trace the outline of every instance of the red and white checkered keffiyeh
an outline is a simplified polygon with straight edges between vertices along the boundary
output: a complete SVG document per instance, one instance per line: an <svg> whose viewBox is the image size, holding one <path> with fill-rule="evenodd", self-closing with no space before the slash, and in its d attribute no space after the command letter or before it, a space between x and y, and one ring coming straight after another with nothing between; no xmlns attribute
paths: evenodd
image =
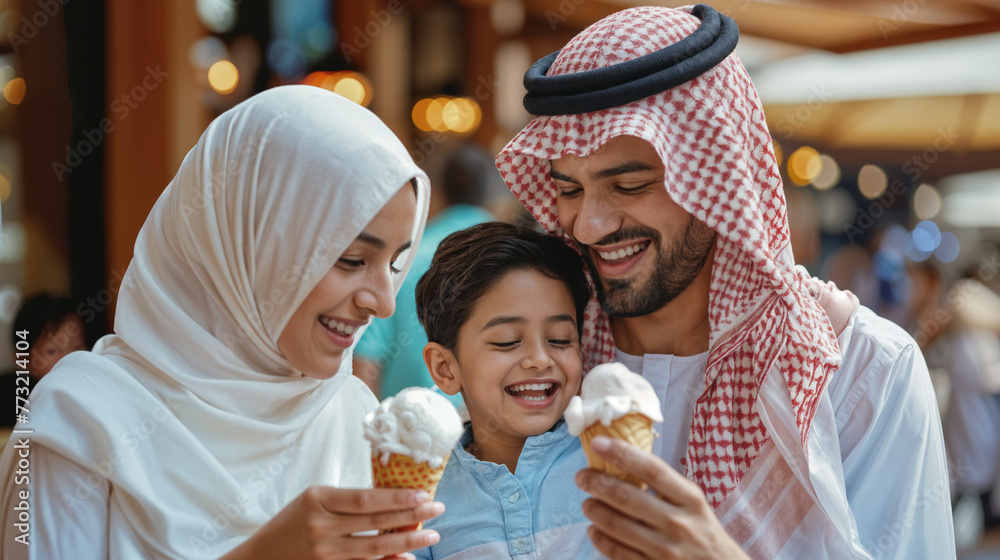
<svg viewBox="0 0 1000 560"><path fill-rule="evenodd" d="M593 113L537 117L500 152L496 163L510 189L548 232L565 236L555 213L556 185L549 175L549 159L589 155L612 138L626 134L647 140L664 161L666 189L674 201L718 233L709 298L710 350L704 390L695 404L686 459L687 476L702 488L712 506L717 509L736 486L770 438L754 405L765 373L774 370L784 376L803 448L822 392L841 361L836 336L822 308L814 301L815 290L792 257L781 179L759 98L735 52L713 69L680 86L636 102ZM677 42L695 30L701 21L690 14L691 7L678 9L639 7L616 13L587 28L568 43L553 64L547 75L575 73L630 60ZM585 370L614 358L609 321L594 298L586 310L583 345Z"/></svg>

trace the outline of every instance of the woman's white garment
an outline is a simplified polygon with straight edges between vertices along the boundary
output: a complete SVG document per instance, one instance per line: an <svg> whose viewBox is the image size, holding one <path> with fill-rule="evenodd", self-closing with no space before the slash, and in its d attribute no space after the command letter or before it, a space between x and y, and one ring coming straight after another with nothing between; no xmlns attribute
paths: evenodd
<svg viewBox="0 0 1000 560"><path fill-rule="evenodd" d="M809 452L829 456L834 467L810 472L795 471L784 458L796 452L793 446L783 450L768 448L769 458L747 476L735 498L727 501L717 513L729 533L750 532L749 538L740 538L752 558L802 559L859 557L881 559L946 559L955 557L949 490L941 481L947 480L947 465L934 394L923 358L912 339L900 329L862 306L837 339L844 353L841 366L831 379L809 438ZM702 391L709 352L687 357L660 355L630 356L616 349L616 359L650 380L660 398L665 422L653 426L662 436L654 441L653 452L682 473L694 400ZM838 528L852 535L856 551L837 550L841 541L821 533L828 525L820 520L826 515L836 516L840 510ZM800 508L800 523L791 525L766 524L766 516L779 508ZM787 390L765 382L757 405L775 412L769 401L787 397ZM788 502L796 494L788 489L804 481L828 511L810 502ZM756 539L752 532L765 524L772 529L768 539ZM774 419L776 425L791 422L791 416ZM815 556L818 548L826 548L827 556ZM778 549L770 548L775 540L784 544ZM794 435L794 423L784 429Z"/></svg>
<svg viewBox="0 0 1000 560"><path fill-rule="evenodd" d="M418 244L426 216L428 185L423 174L391 131L372 113L331 92L307 86L288 86L265 91L231 109L211 123L154 206L138 237L133 258L120 289L114 334L102 339L91 353L76 353L61 361L31 394L30 423L18 427L30 430L32 484L24 489L13 484L17 438L8 444L0 461L5 486L2 517L5 555L23 558L23 546L13 540L14 509L20 490L31 492L31 558L218 558L251 535L307 486L315 484L370 485L368 450L361 431L364 414L378 404L350 375L350 351L345 352L339 373L324 381L304 377L280 354L276 342L294 311L381 208L404 185L416 178L418 210L411 241ZM401 263L405 273L413 259L406 255Z"/></svg>

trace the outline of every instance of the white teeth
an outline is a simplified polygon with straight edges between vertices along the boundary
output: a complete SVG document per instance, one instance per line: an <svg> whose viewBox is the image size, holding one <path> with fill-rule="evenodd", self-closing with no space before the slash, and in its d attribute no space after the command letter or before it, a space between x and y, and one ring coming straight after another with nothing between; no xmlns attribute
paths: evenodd
<svg viewBox="0 0 1000 560"><path fill-rule="evenodd" d="M542 384L524 384L508 387L509 391L514 392L518 392L528 390L548 390L555 385L552 383L546 383ZM535 397L521 397L535 400ZM537 400L544 400L544 396L540 398L537 398Z"/></svg>
<svg viewBox="0 0 1000 560"><path fill-rule="evenodd" d="M320 317L320 322L327 328L344 335L350 335L357 331L359 327L353 325L349 325L339 321L336 321L326 317Z"/></svg>
<svg viewBox="0 0 1000 560"><path fill-rule="evenodd" d="M614 251L604 252L598 252L600 257L605 260L619 260L637 253L643 249L648 242L641 242L634 245Z"/></svg>

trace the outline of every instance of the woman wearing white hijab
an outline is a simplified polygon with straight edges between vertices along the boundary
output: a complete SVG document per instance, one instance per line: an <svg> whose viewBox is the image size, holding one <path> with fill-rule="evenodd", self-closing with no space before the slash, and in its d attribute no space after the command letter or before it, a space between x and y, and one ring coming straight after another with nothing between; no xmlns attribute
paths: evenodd
<svg viewBox="0 0 1000 560"><path fill-rule="evenodd" d="M301 85L267 90L222 115L208 127L154 207L141 230L119 295L114 334L103 338L91 353L77 352L62 360L30 396L30 423L18 426L34 433L11 439L0 461L5 486L3 518L4 558L84 559L355 558L394 554L428 545L439 538L433 531L351 537L356 532L405 525L439 514L444 508L416 491L358 489L371 488L370 453L362 436L362 420L378 401L350 371L352 344L372 317L392 314L394 296L413 259L405 249L419 243L427 213L428 181L395 136L372 113L330 92ZM25 454L30 462L30 485L16 473ZM30 546L21 530L30 526Z"/></svg>

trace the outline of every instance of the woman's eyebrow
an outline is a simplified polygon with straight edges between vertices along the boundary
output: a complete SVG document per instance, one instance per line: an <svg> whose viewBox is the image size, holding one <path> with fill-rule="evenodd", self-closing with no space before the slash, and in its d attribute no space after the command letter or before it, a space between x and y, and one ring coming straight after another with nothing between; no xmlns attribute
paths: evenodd
<svg viewBox="0 0 1000 560"><path fill-rule="evenodd" d="M362 232L357 236L356 240L367 244L378 250L384 249L386 246L386 242L380 238L366 232ZM396 250L397 254L402 252L409 248L412 244L412 240L408 240Z"/></svg>

